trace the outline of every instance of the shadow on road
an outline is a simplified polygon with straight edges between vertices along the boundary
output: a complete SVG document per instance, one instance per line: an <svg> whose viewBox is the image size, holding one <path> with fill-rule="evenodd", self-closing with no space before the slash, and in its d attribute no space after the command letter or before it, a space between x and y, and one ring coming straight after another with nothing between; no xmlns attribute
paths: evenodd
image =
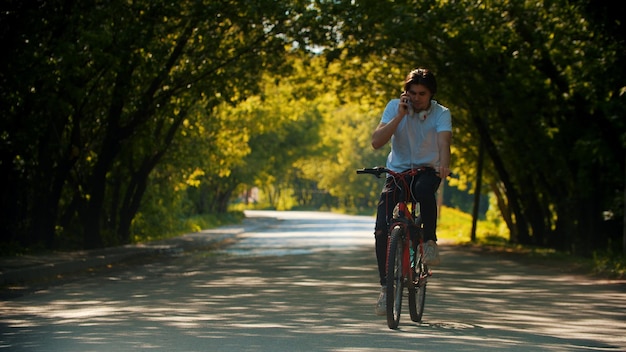
<svg viewBox="0 0 626 352"><path fill-rule="evenodd" d="M397 331L388 329L384 317L376 317L372 312L379 291L369 219L351 242L334 232L322 231L325 225L288 222L287 226L253 235L223 252L185 252L166 261L72 282L57 288L0 303L0 349L46 351L128 351L145 350L168 351L506 351L622 351L626 349L626 294L623 287L523 266L518 263L453 247L442 246L443 263L429 283L423 324L411 323L406 305ZM269 249L283 248L285 255L271 256L253 250L263 236ZM334 238L341 242L326 249L323 244ZM289 241L296 237L304 237L305 241Z"/></svg>

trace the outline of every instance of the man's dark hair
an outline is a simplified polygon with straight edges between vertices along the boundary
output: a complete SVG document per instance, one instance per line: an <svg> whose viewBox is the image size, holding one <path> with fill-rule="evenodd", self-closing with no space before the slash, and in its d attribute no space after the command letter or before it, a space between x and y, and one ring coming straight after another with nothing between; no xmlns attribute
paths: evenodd
<svg viewBox="0 0 626 352"><path fill-rule="evenodd" d="M433 96L436 94L437 89L437 85L436 80L434 74L427 69L423 68L418 68L411 71L407 76L404 83L404 90L407 91L411 85L416 84L421 84L430 90Z"/></svg>

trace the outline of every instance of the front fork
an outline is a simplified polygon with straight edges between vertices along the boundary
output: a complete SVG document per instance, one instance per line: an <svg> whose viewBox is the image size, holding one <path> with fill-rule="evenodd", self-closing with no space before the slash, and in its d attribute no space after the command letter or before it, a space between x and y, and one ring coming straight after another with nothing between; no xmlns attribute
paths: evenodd
<svg viewBox="0 0 626 352"><path fill-rule="evenodd" d="M404 228L404 232L402 242L403 242L402 265L402 276L410 282L417 282L415 276L416 254L416 250L422 248L413 243L416 242L417 237L421 243L421 236L417 233L411 233L414 231L416 232L420 230L412 223L413 216L407 207L406 203L400 202L394 208L392 217L396 223L391 226L391 229L398 225Z"/></svg>
<svg viewBox="0 0 626 352"><path fill-rule="evenodd" d="M420 237L411 233L411 224L404 224L405 230L402 241L403 245L402 256L402 276L409 282L416 283L424 277L416 277L416 272L418 271L415 267L417 263L417 257L422 255L421 250L421 240L417 240L415 239ZM425 270L419 270L422 274ZM420 229L415 228L416 232ZM419 241L419 243L415 242Z"/></svg>
<svg viewBox="0 0 626 352"><path fill-rule="evenodd" d="M419 285L431 275L430 271L424 263L420 262L420 266L419 270L415 267L418 263L416 256L423 256L423 236L418 232L422 229L415 225L412 220L415 214L410 212L405 202L399 202L394 208L393 213L393 217L395 224L390 228L393 228L398 225L404 228L403 248L402 259L402 275L405 280L404 284L411 283L415 285ZM415 210L416 204L413 204L412 210ZM419 277L415 276L419 273Z"/></svg>

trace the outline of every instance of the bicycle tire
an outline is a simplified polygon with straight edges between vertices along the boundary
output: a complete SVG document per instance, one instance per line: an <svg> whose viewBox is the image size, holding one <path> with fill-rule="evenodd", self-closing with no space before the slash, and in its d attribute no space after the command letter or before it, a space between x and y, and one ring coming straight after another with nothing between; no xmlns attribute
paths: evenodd
<svg viewBox="0 0 626 352"><path fill-rule="evenodd" d="M427 274L424 270L428 270L422 262L420 258L416 266L414 282L409 285L408 290L409 295L408 299L410 316L412 321L418 323L422 321L425 302L427 282Z"/></svg>
<svg viewBox="0 0 626 352"><path fill-rule="evenodd" d="M413 322L421 323L423 316L425 301L427 281L428 276L427 267L423 261L422 251L418 244L415 244L415 256L417 257L414 264L413 277L408 286L408 298L410 317ZM416 225L419 229L417 238L411 239L416 242L423 237L423 235L421 226L422 222L421 214L418 214L415 221Z"/></svg>
<svg viewBox="0 0 626 352"><path fill-rule="evenodd" d="M392 229L389 239L387 258L387 288L386 299L387 321L389 329L395 329L398 327L401 313L402 303L403 279L402 273L403 265L402 261L403 249L402 232L404 228L397 226Z"/></svg>

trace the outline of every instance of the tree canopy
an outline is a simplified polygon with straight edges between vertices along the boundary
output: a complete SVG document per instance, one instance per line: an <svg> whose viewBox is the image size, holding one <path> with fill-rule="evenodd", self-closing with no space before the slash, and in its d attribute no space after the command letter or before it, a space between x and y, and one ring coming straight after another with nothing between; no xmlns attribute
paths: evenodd
<svg viewBox="0 0 626 352"><path fill-rule="evenodd" d="M398 96L404 75L415 66L429 67L436 73L440 88L436 98L452 110L454 130L453 167L460 176L459 186L472 188L477 179L480 151L484 149L483 181L494 198L514 242L585 251L623 242L625 166L624 39L623 21L611 4L586 1L360 1L223 1L164 1L9 2L0 17L2 25L0 36L5 51L0 72L0 194L2 243L28 246L92 248L132 242L135 235L155 231L177 218L195 214L225 212L229 203L252 187L260 188L274 207L290 208L294 206L362 208L373 207L380 185L375 179L356 178L355 168L384 164L386 151L373 151L368 141L387 100Z"/></svg>

